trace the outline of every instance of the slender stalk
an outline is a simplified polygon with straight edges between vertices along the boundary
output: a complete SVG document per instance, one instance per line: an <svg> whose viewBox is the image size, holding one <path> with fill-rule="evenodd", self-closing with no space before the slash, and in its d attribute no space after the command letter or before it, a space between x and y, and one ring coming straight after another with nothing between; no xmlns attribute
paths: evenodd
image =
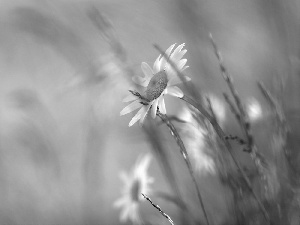
<svg viewBox="0 0 300 225"><path fill-rule="evenodd" d="M270 223L270 219L268 214L265 208L254 191L249 180L246 175L240 164L234 156L232 148L230 144L226 138L225 139L226 135L222 129L216 121L206 110L203 106L197 103L197 102L185 95L182 98L180 98L194 107L202 114L206 117L214 128L219 137L223 142L224 143L226 148L234 162L240 172L248 187L258 204L264 216L268 223Z"/></svg>
<svg viewBox="0 0 300 225"><path fill-rule="evenodd" d="M248 120L248 117L245 112L242 102L236 89L233 83L232 77L231 76L227 70L224 64L223 58L219 50L217 45L214 40L211 33L210 34L210 39L214 49L214 52L219 62L219 65L221 73L224 79L227 84L235 102L238 110L237 114L239 118L237 118L238 121L242 129L243 130L247 140L248 150L255 164L262 175L264 176L264 169L263 164L266 168L267 163L264 157L261 153L259 153L257 148L254 142L254 138L251 131L251 126ZM229 98L226 99L226 96L224 96L228 103L230 104ZM235 109L231 107L234 105L230 105L231 109Z"/></svg>
<svg viewBox="0 0 300 225"><path fill-rule="evenodd" d="M184 95L181 99L185 101L197 109L203 116L207 118L214 128L219 137L223 142L226 148L238 169L246 183L248 187L258 204L260 209L268 223L270 224L270 219L268 213L251 186L251 184L240 164L234 156L232 150L232 148L229 142L225 138L226 135L217 122L215 118L208 113L204 107L192 99ZM172 66L175 71L182 81L184 81L184 75L179 71L177 67L172 60L169 59L165 53L158 45L154 44L154 46L162 55L162 56L166 58L168 63ZM226 70L224 66L222 66L221 69L222 71ZM219 55L221 58L220 54Z"/></svg>
<svg viewBox="0 0 300 225"><path fill-rule="evenodd" d="M175 127L166 115L162 114L158 111L157 110L157 114L168 127L170 130L172 135L175 139L177 143L180 148L181 153L183 157L188 168L188 169L196 188L198 198L203 212L206 220L207 225L209 225L209 221L208 218L203 201L200 191L200 190L196 181L193 169L189 159L188 154L185 147L183 142L180 136Z"/></svg>
<svg viewBox="0 0 300 225"><path fill-rule="evenodd" d="M164 212L162 210L158 205L154 204L150 198L145 194L141 193L144 198L150 202L152 206L156 208L164 217L168 219L169 222L173 225L175 225L170 216L168 215Z"/></svg>

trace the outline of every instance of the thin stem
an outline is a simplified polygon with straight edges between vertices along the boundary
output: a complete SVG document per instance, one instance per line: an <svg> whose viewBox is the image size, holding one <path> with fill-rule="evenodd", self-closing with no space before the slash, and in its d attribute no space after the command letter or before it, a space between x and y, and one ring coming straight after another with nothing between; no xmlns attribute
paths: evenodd
<svg viewBox="0 0 300 225"><path fill-rule="evenodd" d="M234 162L240 172L248 187L253 195L259 206L262 212L268 223L270 223L270 219L268 213L259 199L252 188L250 182L241 166L237 160L235 158L233 154L231 145L230 144L225 138L226 135L217 122L215 118L208 113L204 107L196 102L192 99L184 95L181 99L185 101L195 107L203 116L207 118L214 128L220 139L224 142L225 146ZM168 63L170 64L182 81L184 81L182 72L178 70L177 66L169 59L159 46L155 44L154 46L162 55L162 56L166 58ZM226 70L223 64L222 65L221 69L222 71ZM221 60L221 56L218 51L218 54L220 58ZM216 51L216 46L214 43L214 45Z"/></svg>
<svg viewBox="0 0 300 225"><path fill-rule="evenodd" d="M186 149L182 140L174 125L172 123L168 118L167 116L157 111L157 114L168 127L170 130L172 135L175 139L177 143L180 148L181 153L183 157L188 168L188 169L196 188L198 198L205 217L207 225L209 225L209 221L208 218L204 205L203 200L201 195L200 190L196 181L193 169L192 168Z"/></svg>
<svg viewBox="0 0 300 225"><path fill-rule="evenodd" d="M264 176L264 172L265 168L264 169L263 164L266 168L267 162L262 154L258 152L258 150L254 142L254 138L251 131L251 126L249 122L248 117L245 112L242 102L237 91L235 87L231 76L227 70L224 64L223 58L219 50L217 45L214 40L211 33L210 34L210 39L214 49L214 52L219 62L219 65L221 73L232 95L237 107L238 111L239 118L238 121L241 127L245 134L247 141L248 152L249 152L252 158L260 173Z"/></svg>
<svg viewBox="0 0 300 225"><path fill-rule="evenodd" d="M229 106L231 111L235 116L238 122L241 124L241 117L238 111L235 107L233 102L230 100L229 96L225 93L223 93L224 98L225 100Z"/></svg>
<svg viewBox="0 0 300 225"><path fill-rule="evenodd" d="M260 90L270 105L274 110L278 119L281 122L279 123L284 123L286 122L281 108L278 103L268 90L267 90L265 86L262 82L259 82L257 83Z"/></svg>
<svg viewBox="0 0 300 225"><path fill-rule="evenodd" d="M162 210L158 205L154 204L150 198L145 194L141 193L144 198L150 202L152 206L156 208L164 217L168 219L169 222L173 225L174 225L174 223L171 218L170 216L169 216L164 212Z"/></svg>
<svg viewBox="0 0 300 225"><path fill-rule="evenodd" d="M265 208L254 191L249 180L246 175L240 164L235 157L231 146L227 139L225 138L226 136L224 132L217 122L206 110L203 106L197 103L197 102L185 95L181 98L181 99L185 101L194 107L202 114L206 117L214 128L219 137L223 142L224 143L226 148L229 153L235 164L239 170L248 187L258 204L264 216L268 223L270 223L270 219L268 214Z"/></svg>

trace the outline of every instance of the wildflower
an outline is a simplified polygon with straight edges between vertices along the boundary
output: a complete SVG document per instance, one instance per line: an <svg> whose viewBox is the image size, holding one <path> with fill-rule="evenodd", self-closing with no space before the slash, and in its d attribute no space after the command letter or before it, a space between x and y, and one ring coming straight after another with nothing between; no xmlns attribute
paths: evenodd
<svg viewBox="0 0 300 225"><path fill-rule="evenodd" d="M120 177L125 185L123 191L123 196L114 203L114 207L122 207L120 218L121 222L125 222L129 219L132 223L137 224L141 224L141 219L139 213L139 205L140 201L145 200L140 193L144 193L148 195L151 190L148 185L155 180L147 175L147 171L149 164L151 160L151 156L148 154L143 157L144 158L139 158L131 173L127 174L126 172L121 172Z"/></svg>
<svg viewBox="0 0 300 225"><path fill-rule="evenodd" d="M121 111L120 115L124 115L133 111L137 109L141 108L138 112L132 119L129 124L130 127L140 119L140 124L142 124L151 107L151 114L152 118L156 118L157 106L162 114L166 114L166 111L164 99L164 95L167 94L177 97L183 97L183 92L175 85L180 83L183 81L177 76L176 72L172 66L168 63L166 58L159 55L155 62L154 61L153 70L147 63L143 62L141 65L141 68L145 76L144 77L136 76L133 77L133 81L137 84L145 88L143 94L135 95L130 95L125 98L122 102L133 102L126 107ZM175 44L172 45L166 50L165 54L177 67L180 72L184 71L189 66L185 66L187 59L181 59L188 50L182 50L185 44L184 43L180 45L172 52ZM184 81L189 81L190 77L184 76Z"/></svg>
<svg viewBox="0 0 300 225"><path fill-rule="evenodd" d="M213 94L208 94L207 97L209 98L211 105L213 111L217 119L219 124L220 124L222 128L222 126L225 121L226 115L226 109L224 103L218 97Z"/></svg>
<svg viewBox="0 0 300 225"><path fill-rule="evenodd" d="M248 100L246 107L246 113L249 119L249 120L253 122L258 120L262 118L263 114L262 108L260 104L256 99L252 98L253 99Z"/></svg>
<svg viewBox="0 0 300 225"><path fill-rule="evenodd" d="M192 164L196 171L203 173L215 173L215 165L214 161L211 156L208 155L206 151L209 149L207 141L208 132L206 128L202 125L195 119L196 115L190 108L186 107L181 111L180 116L186 123L182 126L183 138L186 145L187 151L192 161Z"/></svg>

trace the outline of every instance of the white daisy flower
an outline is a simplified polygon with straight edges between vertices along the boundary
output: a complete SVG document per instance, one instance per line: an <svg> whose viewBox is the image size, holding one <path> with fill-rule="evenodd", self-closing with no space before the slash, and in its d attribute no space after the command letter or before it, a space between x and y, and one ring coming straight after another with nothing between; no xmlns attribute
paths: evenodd
<svg viewBox="0 0 300 225"><path fill-rule="evenodd" d="M122 208L120 218L120 222L125 222L130 219L133 224L141 224L142 222L139 212L139 205L140 201L144 200L141 193L147 194L148 195L151 191L149 184L155 180L147 175L147 170L149 166L152 157L148 154L143 157L138 159L131 173L121 172L120 177L124 183L124 189L122 190L123 196L114 202L114 207Z"/></svg>
<svg viewBox="0 0 300 225"><path fill-rule="evenodd" d="M145 88L145 91L140 96L130 95L125 98L123 102L133 102L126 107L121 111L120 115L124 115L129 113L139 108L141 108L138 112L132 119L129 124L130 127L140 119L140 124L142 124L150 108L151 108L151 112L152 118L156 118L157 106L162 114L166 114L166 111L164 99L164 95L167 94L177 97L183 97L183 92L177 87L174 85L181 83L182 81L178 76L176 72L172 66L168 63L166 58L159 55L155 62L154 61L153 70L147 63L143 62L141 65L141 68L145 76L144 77L136 76L133 77L133 81L137 84ZM187 59L181 59L187 51L186 49L182 50L185 44L184 43L180 45L172 52L175 44L171 45L166 51L165 54L177 67L180 72L184 71L189 66L185 66ZM184 76L184 81L189 81L190 77Z"/></svg>
<svg viewBox="0 0 300 225"><path fill-rule="evenodd" d="M213 94L207 94L207 98L209 98L211 105L213 111L219 124L220 124L222 128L223 123L224 124L226 116L226 107L223 101L215 95Z"/></svg>
<svg viewBox="0 0 300 225"><path fill-rule="evenodd" d="M216 166L214 161L212 157L207 153L210 149L207 143L207 136L209 135L207 129L196 121L196 115L189 107L184 107L178 116L185 121L187 122L181 126L183 135L182 137L186 146L189 155L192 162L192 165L197 172L201 174L205 174L209 173L214 174L216 171Z"/></svg>
<svg viewBox="0 0 300 225"><path fill-rule="evenodd" d="M251 122L254 122L262 118L263 114L263 112L262 108L260 104L255 98L252 98L248 100L246 106L246 113L248 117Z"/></svg>

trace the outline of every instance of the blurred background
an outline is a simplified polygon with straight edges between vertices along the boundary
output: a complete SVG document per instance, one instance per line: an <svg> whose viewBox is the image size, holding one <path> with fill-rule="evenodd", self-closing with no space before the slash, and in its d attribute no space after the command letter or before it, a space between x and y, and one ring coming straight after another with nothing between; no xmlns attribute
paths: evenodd
<svg viewBox="0 0 300 225"><path fill-rule="evenodd" d="M152 44L157 44L164 50L174 43L185 43L187 63L190 67L185 71L199 96L209 96L213 110L221 126L226 133L244 138L243 132L223 97L223 93L230 93L221 73L209 37L212 33L248 115L256 146L269 164L264 175L258 174L255 164L243 147L233 141L234 154L247 172L255 191L274 220L272 224L299 224L299 187L300 101L300 41L300 2L296 0L251 1L243 0L163 0L142 1L138 0L100 0L96 1L82 0L1 0L0 17L0 211L0 224L10 225L57 224L61 225L92 224L133 224L129 221L120 222L120 209L113 206L114 202L122 196L123 181L118 177L121 171L129 172L139 156L149 153L153 156L147 172L155 179L151 188L158 194L151 196L153 201L168 213L176 224L206 224L200 207L192 181L175 141L159 118L148 120L143 128L137 125L129 128L128 124L134 113L120 117L120 112L125 106L122 100L134 86L131 80L132 75L141 75L141 62L147 62L151 67L159 54ZM255 201L241 180L235 167L223 146L214 138L201 128L194 138L187 124L179 120L173 122L183 138L195 168L197 179L211 224L266 224ZM168 224L167 220L147 202L141 202L140 215L145 224ZM181 100L166 97L167 113L175 118L184 118L187 108ZM273 107L257 86L258 81L262 82L272 95L278 108ZM189 89L179 84L184 93L189 93ZM178 201L183 201L186 209Z"/></svg>

